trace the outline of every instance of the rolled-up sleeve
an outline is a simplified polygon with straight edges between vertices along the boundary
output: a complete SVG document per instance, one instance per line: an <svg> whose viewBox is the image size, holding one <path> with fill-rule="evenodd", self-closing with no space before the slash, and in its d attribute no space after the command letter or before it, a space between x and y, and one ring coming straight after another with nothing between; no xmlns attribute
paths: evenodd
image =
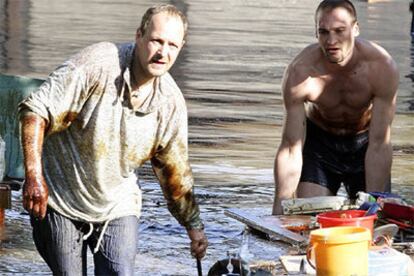
<svg viewBox="0 0 414 276"><path fill-rule="evenodd" d="M201 229L204 227L200 217L200 211L193 192L193 178L191 169L188 158L188 148L187 113L184 105L182 109L176 109L168 125L166 133L167 139L167 143L159 148L152 160L153 169L159 180L165 197L167 201L168 208L172 215L176 218L179 223L189 229Z"/></svg>

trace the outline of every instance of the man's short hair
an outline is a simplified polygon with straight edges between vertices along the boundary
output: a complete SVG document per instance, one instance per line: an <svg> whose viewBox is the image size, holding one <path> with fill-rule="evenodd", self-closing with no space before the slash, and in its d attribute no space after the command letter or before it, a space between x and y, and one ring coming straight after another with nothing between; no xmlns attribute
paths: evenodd
<svg viewBox="0 0 414 276"><path fill-rule="evenodd" d="M173 5L167 4L161 4L159 5L155 5L149 8L145 13L142 18L141 23L138 29L141 33L143 35L145 34L154 15L165 12L166 13L170 16L176 17L180 18L183 24L184 30L184 38L186 37L187 33L188 26L188 22L186 16L179 10Z"/></svg>
<svg viewBox="0 0 414 276"><path fill-rule="evenodd" d="M346 9L353 18L353 21L356 22L357 20L357 15L356 10L352 2L348 0L323 0L318 6L315 13L315 24L317 25L318 16L319 12L326 10L332 10L339 7Z"/></svg>

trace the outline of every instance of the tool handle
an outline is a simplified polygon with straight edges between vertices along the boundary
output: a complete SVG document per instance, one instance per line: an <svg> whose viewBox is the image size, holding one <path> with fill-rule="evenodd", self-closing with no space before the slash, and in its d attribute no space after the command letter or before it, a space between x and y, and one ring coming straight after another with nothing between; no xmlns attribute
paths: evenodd
<svg viewBox="0 0 414 276"><path fill-rule="evenodd" d="M197 258L197 266L198 276L202 276L202 271L201 260Z"/></svg>

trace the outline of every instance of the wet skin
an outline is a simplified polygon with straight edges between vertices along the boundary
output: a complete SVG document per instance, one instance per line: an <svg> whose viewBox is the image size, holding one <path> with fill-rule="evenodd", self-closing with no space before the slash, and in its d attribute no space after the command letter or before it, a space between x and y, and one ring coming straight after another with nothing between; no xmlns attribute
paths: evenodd
<svg viewBox="0 0 414 276"><path fill-rule="evenodd" d="M22 145L25 158L24 157L25 171L25 181L23 187L23 206L28 212L36 218L43 219L46 215L48 195L48 188L43 175L41 157L43 145L44 135L46 127L46 121L40 117L34 114L26 114L22 120Z"/></svg>

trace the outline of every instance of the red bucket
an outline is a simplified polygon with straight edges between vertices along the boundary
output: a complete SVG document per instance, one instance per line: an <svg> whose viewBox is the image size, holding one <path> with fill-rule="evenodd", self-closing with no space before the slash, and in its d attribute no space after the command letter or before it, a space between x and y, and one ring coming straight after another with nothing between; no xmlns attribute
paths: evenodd
<svg viewBox="0 0 414 276"><path fill-rule="evenodd" d="M322 228L334 227L339 226L359 226L367 228L371 231L371 235L373 234L374 222L377 218L376 214L365 216L364 215L366 211L362 210L342 210L340 211L333 211L329 212L321 213L316 216L318 222Z"/></svg>

